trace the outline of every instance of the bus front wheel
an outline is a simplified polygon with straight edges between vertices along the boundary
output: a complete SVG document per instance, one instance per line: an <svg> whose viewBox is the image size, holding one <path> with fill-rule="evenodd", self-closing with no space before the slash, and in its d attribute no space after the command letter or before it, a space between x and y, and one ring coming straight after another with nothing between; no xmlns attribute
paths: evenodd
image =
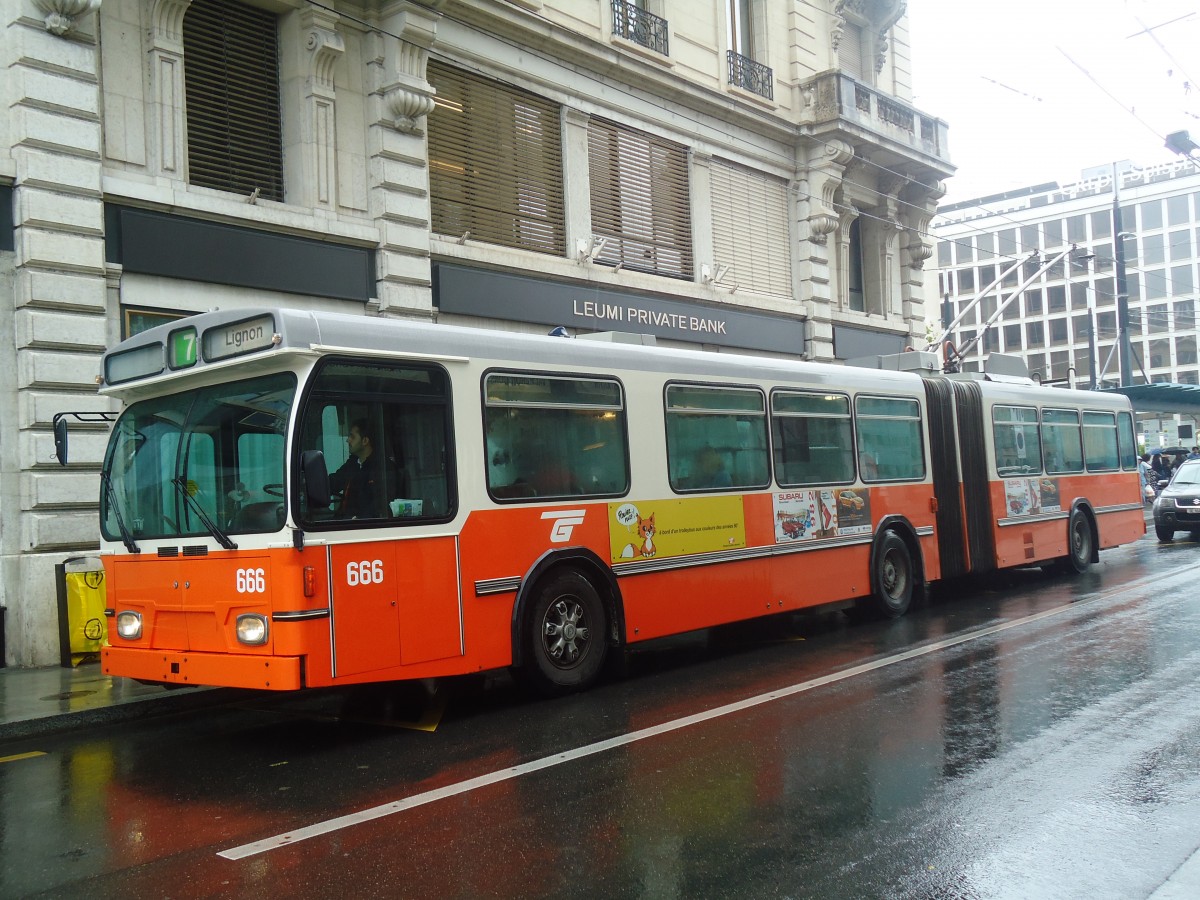
<svg viewBox="0 0 1200 900"><path fill-rule="evenodd" d="M901 618L908 610L912 600L914 585L914 569L910 552L905 541L892 530L884 535L877 548L874 577L874 593L873 598L875 610L885 618Z"/></svg>
<svg viewBox="0 0 1200 900"><path fill-rule="evenodd" d="M595 683L603 667L607 650L605 608L600 596L588 579L576 570L564 569L549 574L539 586L526 620L524 635L526 643L522 673L531 687L545 696L557 696L587 689Z"/></svg>

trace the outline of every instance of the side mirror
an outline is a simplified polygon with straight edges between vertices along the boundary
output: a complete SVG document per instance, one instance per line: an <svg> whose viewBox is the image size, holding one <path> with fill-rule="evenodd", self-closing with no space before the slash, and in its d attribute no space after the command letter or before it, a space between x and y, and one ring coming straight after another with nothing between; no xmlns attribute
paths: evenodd
<svg viewBox="0 0 1200 900"><path fill-rule="evenodd" d="M62 466L66 466L68 461L68 430L66 418L66 414L60 413L53 416L54 452L55 457Z"/></svg>
<svg viewBox="0 0 1200 900"><path fill-rule="evenodd" d="M327 507L331 501L331 497L328 472L322 451L302 451L300 461L302 474L304 479L306 495L310 505L314 507Z"/></svg>

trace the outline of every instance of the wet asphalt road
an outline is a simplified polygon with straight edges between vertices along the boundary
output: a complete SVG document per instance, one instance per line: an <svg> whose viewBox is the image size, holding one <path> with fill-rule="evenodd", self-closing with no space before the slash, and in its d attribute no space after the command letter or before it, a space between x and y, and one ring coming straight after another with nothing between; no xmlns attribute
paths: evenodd
<svg viewBox="0 0 1200 900"><path fill-rule="evenodd" d="M125 897L755 897L1148 898L1200 845L1200 598L1195 586L1200 545L1183 540L1161 547L1152 538L1101 555L1101 564L1079 579L1028 570L951 588L900 622L851 622L839 613L782 618L675 639L631 655L628 674L580 697L550 702L529 700L503 677L441 684L431 698L415 686L283 697L264 695L232 706L91 732L0 745L0 757L39 750L45 754L0 764L0 896Z"/></svg>

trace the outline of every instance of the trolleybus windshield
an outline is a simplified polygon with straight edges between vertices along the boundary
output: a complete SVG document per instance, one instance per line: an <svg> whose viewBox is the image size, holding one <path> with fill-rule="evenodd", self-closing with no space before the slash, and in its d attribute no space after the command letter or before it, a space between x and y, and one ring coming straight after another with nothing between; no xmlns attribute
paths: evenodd
<svg viewBox="0 0 1200 900"><path fill-rule="evenodd" d="M284 525L286 426L296 389L295 375L281 373L144 400L131 405L122 415L112 433L103 468L108 485L101 499L101 527L108 540L214 536L279 530Z"/></svg>

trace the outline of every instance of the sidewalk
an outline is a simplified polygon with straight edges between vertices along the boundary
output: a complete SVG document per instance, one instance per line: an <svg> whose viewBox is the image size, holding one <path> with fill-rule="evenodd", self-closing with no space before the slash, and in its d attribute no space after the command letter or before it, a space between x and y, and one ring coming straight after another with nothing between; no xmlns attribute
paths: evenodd
<svg viewBox="0 0 1200 900"><path fill-rule="evenodd" d="M82 664L76 667L0 668L0 742L98 725L124 721L225 702L238 692L220 688L186 687L174 690L140 684L130 679L111 677L103 674L98 662Z"/></svg>

